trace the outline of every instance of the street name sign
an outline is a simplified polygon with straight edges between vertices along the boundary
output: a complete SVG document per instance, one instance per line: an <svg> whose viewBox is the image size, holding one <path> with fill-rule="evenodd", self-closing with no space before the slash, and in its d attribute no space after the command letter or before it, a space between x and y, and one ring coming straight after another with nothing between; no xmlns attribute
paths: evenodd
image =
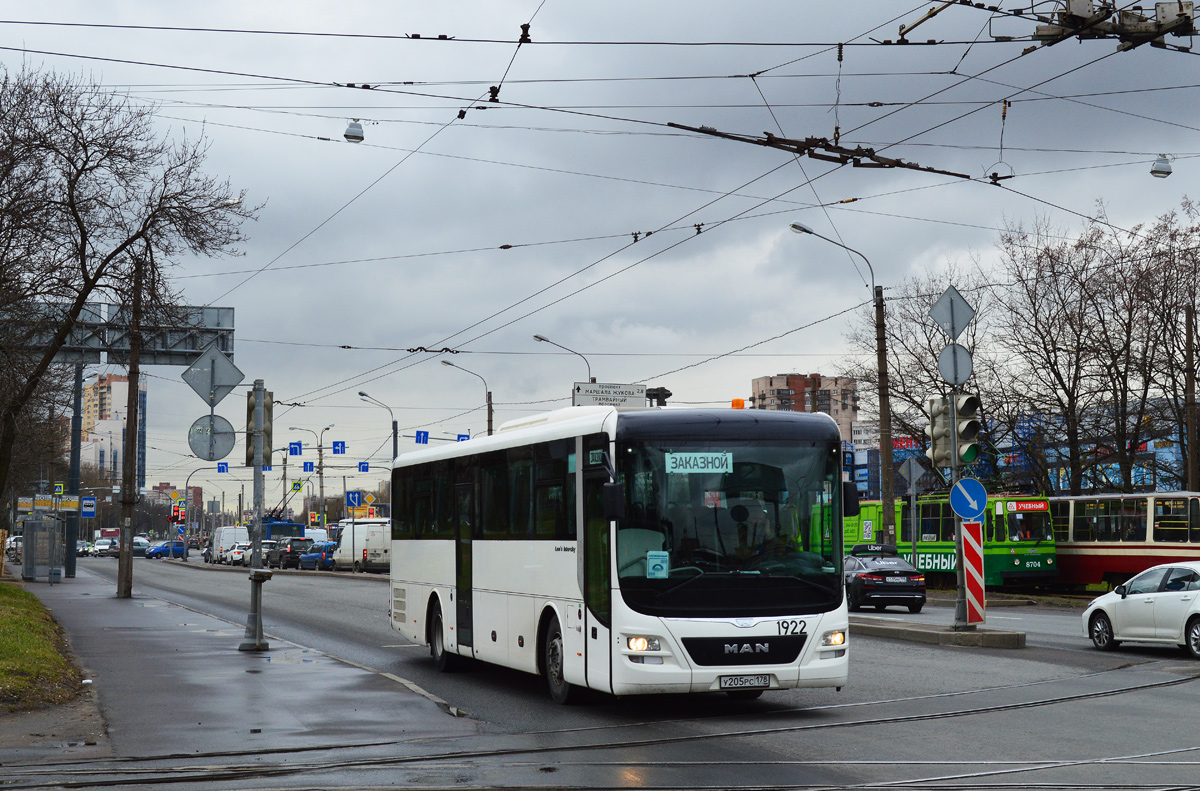
<svg viewBox="0 0 1200 791"><path fill-rule="evenodd" d="M645 407L646 403L646 385L628 384L577 382L573 385L572 406L579 406Z"/></svg>

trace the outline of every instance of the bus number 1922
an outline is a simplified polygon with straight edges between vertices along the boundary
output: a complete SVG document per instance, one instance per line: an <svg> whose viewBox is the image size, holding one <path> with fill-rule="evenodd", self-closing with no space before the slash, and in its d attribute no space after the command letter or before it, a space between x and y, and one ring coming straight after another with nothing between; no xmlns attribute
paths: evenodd
<svg viewBox="0 0 1200 791"><path fill-rule="evenodd" d="M781 635L796 635L805 633L806 624L804 620L780 620L778 623L778 633Z"/></svg>

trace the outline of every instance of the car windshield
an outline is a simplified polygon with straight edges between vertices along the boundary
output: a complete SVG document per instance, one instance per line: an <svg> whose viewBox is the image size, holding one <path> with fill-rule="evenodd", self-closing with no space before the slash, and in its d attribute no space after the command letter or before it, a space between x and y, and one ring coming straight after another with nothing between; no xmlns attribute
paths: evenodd
<svg viewBox="0 0 1200 791"><path fill-rule="evenodd" d="M732 614L752 608L761 613L764 600L783 613L826 608L841 597L840 465L836 449L824 442L760 440L686 441L634 441L618 443L618 474L626 489L626 514L616 533L617 577L625 600L636 610L656 615Z"/></svg>

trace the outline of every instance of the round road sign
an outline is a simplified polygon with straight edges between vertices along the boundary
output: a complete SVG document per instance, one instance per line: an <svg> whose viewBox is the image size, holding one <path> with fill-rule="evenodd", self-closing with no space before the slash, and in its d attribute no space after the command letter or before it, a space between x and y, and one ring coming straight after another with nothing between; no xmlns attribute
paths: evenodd
<svg viewBox="0 0 1200 791"><path fill-rule="evenodd" d="M973 371L973 364L971 356L967 349L960 345L952 343L943 348L939 355L938 362L939 371L945 381L953 386L961 386L967 382Z"/></svg>
<svg viewBox="0 0 1200 791"><path fill-rule="evenodd" d="M189 429L188 440L190 448L197 457L209 461L215 461L226 457L233 449L236 439L236 434L232 425L224 418L211 413L196 420Z"/></svg>

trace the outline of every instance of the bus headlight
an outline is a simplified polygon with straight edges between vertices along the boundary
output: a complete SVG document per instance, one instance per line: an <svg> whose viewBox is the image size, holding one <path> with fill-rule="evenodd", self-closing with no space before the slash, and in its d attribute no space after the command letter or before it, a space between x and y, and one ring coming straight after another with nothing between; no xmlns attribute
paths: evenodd
<svg viewBox="0 0 1200 791"><path fill-rule="evenodd" d="M655 651L656 652L661 650L658 638L641 636L632 636L627 638L627 645L629 650L637 652Z"/></svg>
<svg viewBox="0 0 1200 791"><path fill-rule="evenodd" d="M846 641L846 636L844 631L839 630L827 632L821 637L820 647L835 647L845 645Z"/></svg>

